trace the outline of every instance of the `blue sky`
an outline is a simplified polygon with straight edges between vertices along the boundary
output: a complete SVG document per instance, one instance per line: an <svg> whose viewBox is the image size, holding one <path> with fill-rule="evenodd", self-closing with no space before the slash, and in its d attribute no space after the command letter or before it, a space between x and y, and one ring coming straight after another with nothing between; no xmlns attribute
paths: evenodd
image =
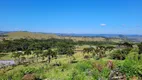
<svg viewBox="0 0 142 80"><path fill-rule="evenodd" d="M142 34L142 0L0 0L0 31L15 31L20 30L36 32L44 32L63 33L81 33L102 34Z"/></svg>

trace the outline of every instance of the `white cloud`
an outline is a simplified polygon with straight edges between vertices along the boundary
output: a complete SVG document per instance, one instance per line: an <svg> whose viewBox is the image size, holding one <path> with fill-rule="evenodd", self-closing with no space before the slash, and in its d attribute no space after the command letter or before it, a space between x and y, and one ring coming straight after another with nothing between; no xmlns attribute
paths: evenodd
<svg viewBox="0 0 142 80"><path fill-rule="evenodd" d="M100 24L100 26L106 26L106 24Z"/></svg>

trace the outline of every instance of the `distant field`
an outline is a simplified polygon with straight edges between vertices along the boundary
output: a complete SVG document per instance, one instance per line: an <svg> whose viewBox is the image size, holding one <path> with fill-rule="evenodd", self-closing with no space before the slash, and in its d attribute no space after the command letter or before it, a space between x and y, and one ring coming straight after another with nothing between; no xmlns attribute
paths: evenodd
<svg viewBox="0 0 142 80"><path fill-rule="evenodd" d="M118 42L123 41L121 39L117 38L111 38L97 37L63 37L66 39L71 39L75 41L107 41Z"/></svg>

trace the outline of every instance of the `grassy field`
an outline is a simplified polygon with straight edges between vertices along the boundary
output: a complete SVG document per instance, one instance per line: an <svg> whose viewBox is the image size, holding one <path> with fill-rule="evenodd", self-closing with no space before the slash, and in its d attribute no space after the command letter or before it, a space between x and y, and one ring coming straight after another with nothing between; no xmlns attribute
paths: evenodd
<svg viewBox="0 0 142 80"><path fill-rule="evenodd" d="M102 62L105 63L110 59L102 59L98 61L95 60L95 58L84 59L84 57L82 53L79 52L73 55L77 62L78 63L70 63L70 59L68 58L71 58L66 56L66 55L59 56L61 55L59 55L58 59L53 59L49 65L47 62L42 62L40 59L39 62L31 63L27 66L23 65L19 65L14 67L10 67L10 66L4 69L1 69L0 72L0 76L1 74L0 78L3 79L5 79L5 76L10 74L12 75L16 75L14 76L12 77L18 80L22 80L21 79L20 73L19 75L17 72L21 73L18 71L26 70L31 69L31 70L33 69L38 70L33 74L35 75L41 78L41 79L54 80L72 80L72 76L73 72L77 72L76 74L78 78L78 79L82 78L82 80L94 80L93 76L86 76L87 72L87 70L85 73L84 69L91 68L91 65L96 62L99 63L99 62L102 63ZM9 58L10 54L8 55L3 57L0 59L4 59L13 60L13 58ZM60 63L62 65L60 66L54 66L52 65L56 63ZM79 70L84 71L80 73L81 72ZM20 77L19 78L15 77L16 76ZM4 73L4 74L2 73L3 71ZM90 64L91 62L92 64ZM83 69L80 69L81 68ZM43 69L45 70L42 70Z"/></svg>
<svg viewBox="0 0 142 80"><path fill-rule="evenodd" d="M104 80L108 80L108 77L110 73L111 69L110 70L107 66L108 61L112 61L114 67L118 67L118 63L119 65L124 63L124 60L118 60L110 59L109 56L112 53L110 52L106 52L107 57L102 58L98 60L96 60L96 57L92 57L92 54L87 54L83 55L83 53L79 51L80 52L76 52L73 56L70 57L65 55L58 55L58 58L56 59L52 59L50 64L46 61L47 57L43 62L42 58L39 58L38 63L35 58L34 61L34 62L27 64L23 64L15 66L11 66L0 69L0 80L5 80L9 77L7 76L12 77L13 80L21 80L25 73L31 73L37 77L43 80L96 80L100 79ZM1 57L1 60L13 60L15 59L11 57L12 53L8 53L7 55ZM75 49L77 50L81 50L84 48L89 47L89 45L82 45L84 46L79 46ZM32 54L28 56L24 56L28 59L30 57L35 56ZM90 56L90 58L84 58L84 56ZM72 60L76 62L72 63L71 62ZM59 65L54 65L56 64L61 64Z"/></svg>
<svg viewBox="0 0 142 80"><path fill-rule="evenodd" d="M5 40L1 42L1 47L0 45L1 50L0 57L0 69L0 80L5 80L9 79L16 80L137 80L141 80L142 70L142 54L140 54L142 44L136 45L138 44L133 44L126 42L125 42L120 46L117 44L107 44L102 42L98 43L93 42L89 43L87 42L82 44L74 42L71 40L52 39L44 40L20 39L22 40ZM8 61L15 62L15 65L9 65L11 64L7 62L5 66L2 62L4 61ZM21 51L18 50L20 49ZM115 78L117 79L112 79ZM123 79L118 79L121 78Z"/></svg>

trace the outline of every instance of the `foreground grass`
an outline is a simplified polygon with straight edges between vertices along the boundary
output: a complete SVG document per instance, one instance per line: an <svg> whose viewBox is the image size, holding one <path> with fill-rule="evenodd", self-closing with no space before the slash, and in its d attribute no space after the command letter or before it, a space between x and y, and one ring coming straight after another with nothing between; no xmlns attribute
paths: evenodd
<svg viewBox="0 0 142 80"><path fill-rule="evenodd" d="M96 80L98 77L105 76L104 79L107 79L109 71L110 71L106 66L107 61L111 59L104 58L99 60L95 60L95 58L84 59L84 57L81 52L79 52L75 54L72 56L76 59L77 63L71 63L69 62L73 59L72 57L68 57L65 55L59 55L57 59L52 59L51 63L50 64L45 61L46 62L41 62L41 60L38 61L40 62L35 62L28 65L19 65L14 67L10 66L6 68L2 69L0 69L0 78L1 80L5 80L9 78L7 77L13 76L11 77L15 80L21 80L24 74L24 73L31 72L37 77L41 79L56 80ZM102 72L98 72L98 71L97 67L93 66L95 64L100 64L102 68L104 68ZM52 66L57 63L59 63L62 65L60 66ZM10 59L9 55L2 57L5 58ZM99 74L101 75L98 75Z"/></svg>

